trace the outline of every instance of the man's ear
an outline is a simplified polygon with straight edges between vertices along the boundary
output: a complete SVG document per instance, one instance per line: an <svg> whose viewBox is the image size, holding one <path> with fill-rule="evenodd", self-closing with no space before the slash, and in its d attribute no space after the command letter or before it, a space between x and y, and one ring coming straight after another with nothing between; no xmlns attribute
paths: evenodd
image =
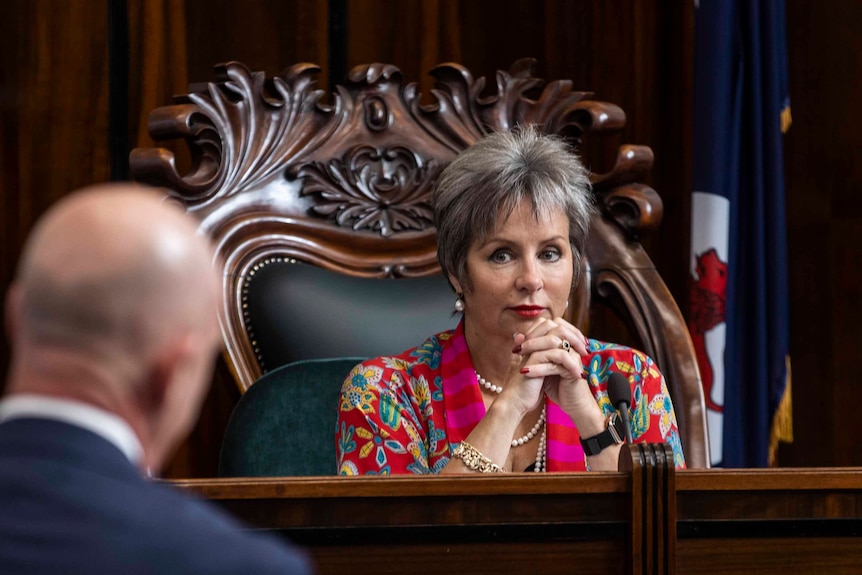
<svg viewBox="0 0 862 575"><path fill-rule="evenodd" d="M171 392L171 386L180 379L176 376L182 369L193 351L193 345L190 337L186 336L181 338L175 338L170 345L162 346L150 364L150 368L146 375L146 381L140 390L142 397L140 398L149 409L162 409L168 399Z"/></svg>

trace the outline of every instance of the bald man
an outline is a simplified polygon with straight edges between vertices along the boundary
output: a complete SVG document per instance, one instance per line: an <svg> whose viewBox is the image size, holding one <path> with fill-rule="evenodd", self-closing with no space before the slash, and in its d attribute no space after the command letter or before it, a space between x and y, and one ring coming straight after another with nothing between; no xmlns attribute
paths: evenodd
<svg viewBox="0 0 862 575"><path fill-rule="evenodd" d="M0 574L172 574L309 573L308 561L300 552L273 538L253 536L213 507L142 478L147 470L158 470L193 425L205 394L218 345L217 312L219 293L211 246L196 231L195 222L153 190L126 184L91 188L68 196L44 216L31 235L6 302L6 320L13 347L12 365L0 407Z"/></svg>

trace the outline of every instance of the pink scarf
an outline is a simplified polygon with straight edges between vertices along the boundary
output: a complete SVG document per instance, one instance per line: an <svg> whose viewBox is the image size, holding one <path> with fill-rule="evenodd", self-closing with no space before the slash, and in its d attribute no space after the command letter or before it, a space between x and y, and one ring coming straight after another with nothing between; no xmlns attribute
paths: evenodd
<svg viewBox="0 0 862 575"><path fill-rule="evenodd" d="M443 343L441 369L442 376L447 436L451 449L465 439L486 413L480 389L464 334L463 320L448 341ZM560 407L546 398L547 420L547 448L546 465L547 471L585 471L585 459L583 450L580 444L578 431L571 420Z"/></svg>

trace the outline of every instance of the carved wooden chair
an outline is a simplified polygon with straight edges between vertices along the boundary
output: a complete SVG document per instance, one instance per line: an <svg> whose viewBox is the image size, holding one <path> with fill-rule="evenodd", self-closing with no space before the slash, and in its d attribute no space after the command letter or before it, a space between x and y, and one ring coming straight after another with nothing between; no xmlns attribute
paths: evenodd
<svg viewBox="0 0 862 575"><path fill-rule="evenodd" d="M318 67L300 63L269 79L236 62L218 66L216 82L194 86L173 105L159 108L150 114L149 131L155 140L184 139L191 153L191 167L181 175L171 152L161 148L135 149L131 155L131 170L136 180L166 187L200 222L201 230L214 238L224 273L221 321L227 356L242 392L250 389L266 373L296 360L399 352L454 324L451 313L454 296L438 266L429 192L438 173L460 151L487 133L530 122L546 132L562 134L577 146L589 135L619 130L626 120L619 107L591 99L590 93L573 91L569 80L546 82L533 76L533 60L520 60L508 71L497 72L495 93L485 94L486 82L457 64L443 64L430 72L438 83L425 104L414 83L404 85L399 69L381 63L355 67L327 102L315 83ZM638 182L651 167L654 155L646 146L623 145L610 172L591 174L599 209L587 245L587 278L573 294L568 318L589 334L600 336L608 308L629 327L638 347L653 357L667 378L689 467L709 466L703 394L692 344L680 311L637 239L660 224L663 203L654 190Z"/></svg>

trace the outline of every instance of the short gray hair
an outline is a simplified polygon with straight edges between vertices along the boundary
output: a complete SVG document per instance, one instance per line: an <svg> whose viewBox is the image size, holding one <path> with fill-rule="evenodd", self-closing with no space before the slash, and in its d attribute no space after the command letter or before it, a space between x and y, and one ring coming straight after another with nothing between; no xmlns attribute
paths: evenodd
<svg viewBox="0 0 862 575"><path fill-rule="evenodd" d="M587 170L565 141L559 137L540 133L533 125L514 128L512 132L495 132L485 137L463 151L443 170L434 187L433 198L438 244L438 259L444 273L453 275L463 285L470 286L466 265L468 249L476 241L483 241L525 198L529 198L535 216L545 217L557 211L565 212L569 222L569 240L573 253L576 279L579 273L593 209L593 198Z"/></svg>

